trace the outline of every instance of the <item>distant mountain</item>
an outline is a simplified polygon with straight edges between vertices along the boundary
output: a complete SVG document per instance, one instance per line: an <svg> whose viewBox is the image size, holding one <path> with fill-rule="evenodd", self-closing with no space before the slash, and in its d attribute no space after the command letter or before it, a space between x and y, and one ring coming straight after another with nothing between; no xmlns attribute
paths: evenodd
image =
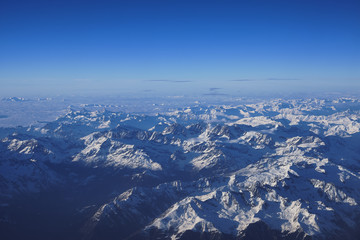
<svg viewBox="0 0 360 240"><path fill-rule="evenodd" d="M21 97L10 97L6 98L2 98L2 101L11 102L20 102L29 101L28 99Z"/></svg>
<svg viewBox="0 0 360 240"><path fill-rule="evenodd" d="M360 234L360 103L359 99L346 98L340 99L271 100L253 104L229 105L194 106L150 115L113 112L108 110L69 109L68 113L40 127L1 129L5 137L0 140L0 228L4 239L22 239L30 237L36 239L303 239L357 239Z"/></svg>

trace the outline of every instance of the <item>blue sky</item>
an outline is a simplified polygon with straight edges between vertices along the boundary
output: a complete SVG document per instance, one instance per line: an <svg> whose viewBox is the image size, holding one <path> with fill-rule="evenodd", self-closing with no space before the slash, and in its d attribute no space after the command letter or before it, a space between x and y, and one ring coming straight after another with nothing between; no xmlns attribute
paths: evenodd
<svg viewBox="0 0 360 240"><path fill-rule="evenodd" d="M360 1L303 0L271 1L246 0L190 1L183 0L145 1L132 0L126 1L31 1L1 0L0 5L0 96L20 95L84 94L125 94L161 93L178 94L190 93L197 94L239 94L266 91L306 91L310 89L330 91L339 90L360 89Z"/></svg>

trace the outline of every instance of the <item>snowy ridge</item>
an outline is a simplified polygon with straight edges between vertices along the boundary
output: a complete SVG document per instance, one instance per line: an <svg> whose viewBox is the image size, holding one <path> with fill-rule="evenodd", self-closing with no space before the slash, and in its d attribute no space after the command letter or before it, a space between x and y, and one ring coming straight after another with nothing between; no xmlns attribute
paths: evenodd
<svg viewBox="0 0 360 240"><path fill-rule="evenodd" d="M67 114L41 127L31 127L11 134L1 140L0 145L1 154L0 173L1 201L6 202L24 193L31 194L70 188L87 196L76 204L82 223L77 229L85 239L121 238L138 239L176 239L199 238L250 239L256 231L278 239L353 239L360 223L360 160L360 101L355 99L324 100L320 99L290 100L278 99L254 104L232 105L196 106L150 115L113 112L106 110L70 110ZM94 195L97 200L88 207Z"/></svg>

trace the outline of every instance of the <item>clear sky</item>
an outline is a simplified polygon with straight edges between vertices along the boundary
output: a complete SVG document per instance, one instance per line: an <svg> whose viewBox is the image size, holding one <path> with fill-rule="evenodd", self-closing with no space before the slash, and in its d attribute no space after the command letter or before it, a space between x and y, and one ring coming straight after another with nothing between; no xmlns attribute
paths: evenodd
<svg viewBox="0 0 360 240"><path fill-rule="evenodd" d="M306 91L313 88L319 90L360 89L360 0L288 0L284 1L230 0L207 1L163 0L75 1L0 0L0 96L19 95L46 95L72 93L92 94L161 93L182 94L188 92L199 94L214 94L290 90Z"/></svg>

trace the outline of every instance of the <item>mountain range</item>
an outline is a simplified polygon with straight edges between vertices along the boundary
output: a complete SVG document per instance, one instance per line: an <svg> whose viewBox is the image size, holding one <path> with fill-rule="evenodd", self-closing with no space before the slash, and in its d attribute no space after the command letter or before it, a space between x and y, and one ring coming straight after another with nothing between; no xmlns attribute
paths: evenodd
<svg viewBox="0 0 360 240"><path fill-rule="evenodd" d="M115 112L101 107L93 108L70 109L55 120L39 125L11 128L0 128L0 229L4 239L234 239L359 239L360 231L360 100L355 98L332 99L275 99L253 103L217 105L196 105L150 114Z"/></svg>

